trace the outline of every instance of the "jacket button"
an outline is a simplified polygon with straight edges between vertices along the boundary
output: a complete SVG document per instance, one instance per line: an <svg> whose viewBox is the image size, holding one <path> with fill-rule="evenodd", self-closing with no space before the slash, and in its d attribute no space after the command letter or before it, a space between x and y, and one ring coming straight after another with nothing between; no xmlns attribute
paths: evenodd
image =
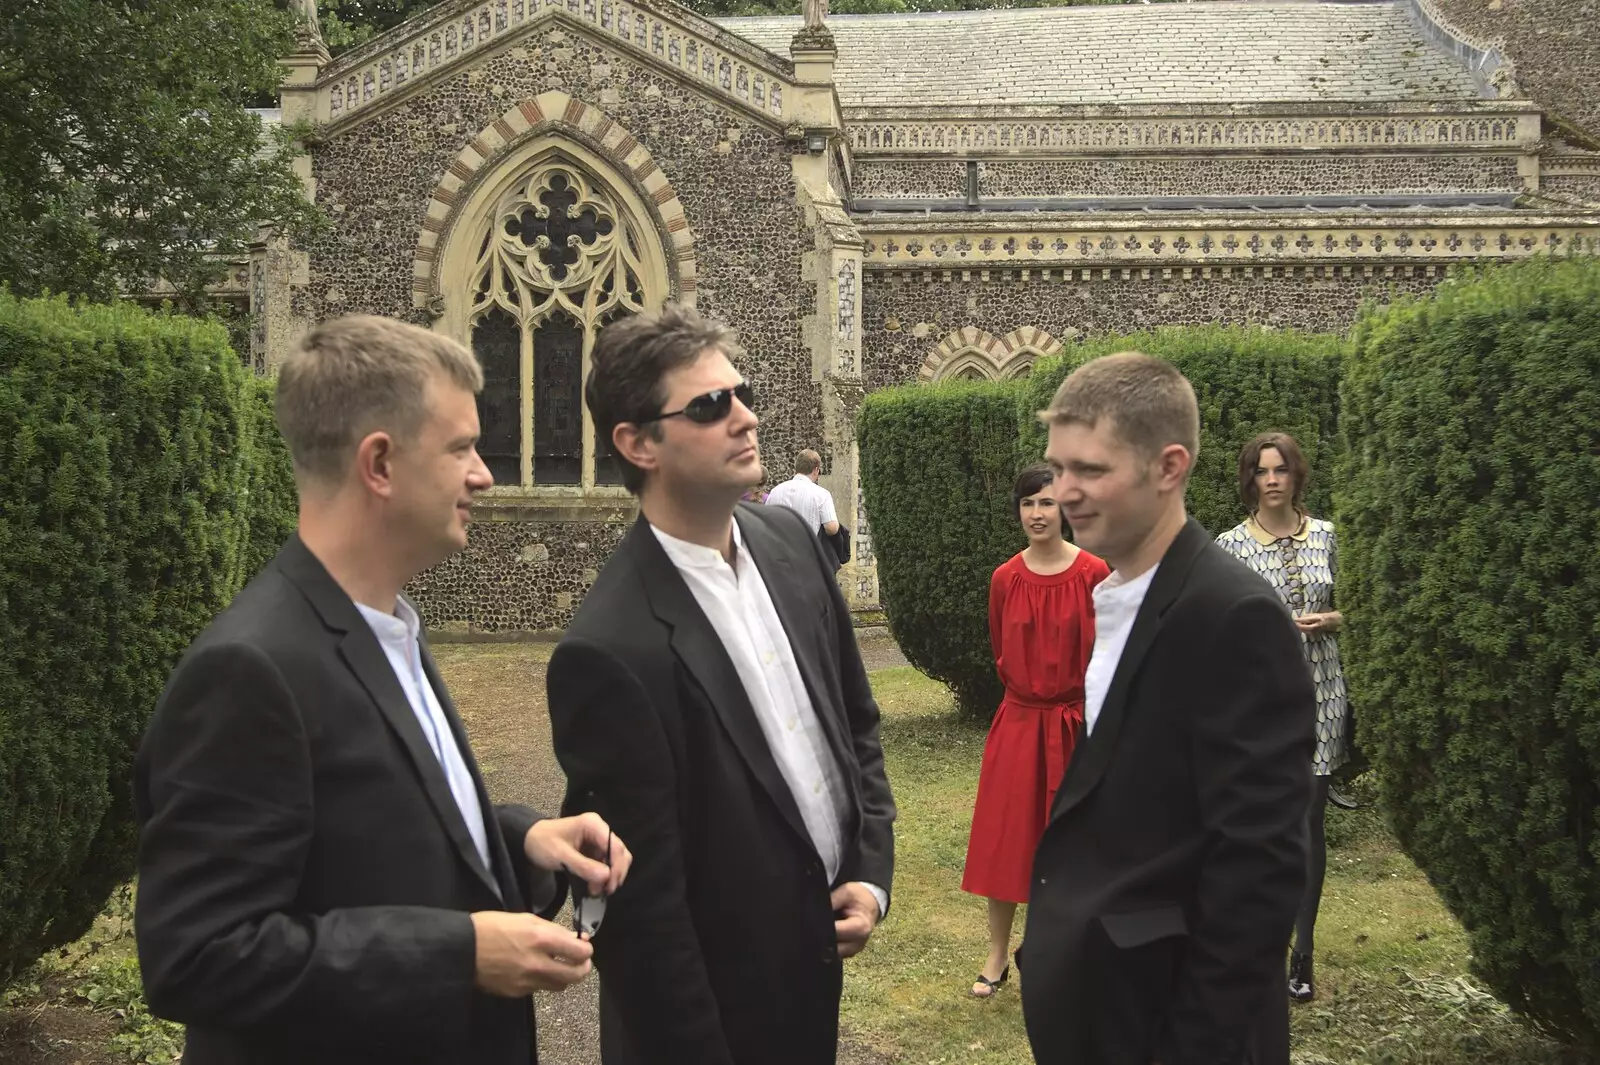
<svg viewBox="0 0 1600 1065"><path fill-rule="evenodd" d="M822 951L821 962L824 964L830 964L836 960L836 948L830 947Z"/></svg>
<svg viewBox="0 0 1600 1065"><path fill-rule="evenodd" d="M1047 883L1047 879L1043 877L1039 877L1039 882L1042 886Z"/></svg>

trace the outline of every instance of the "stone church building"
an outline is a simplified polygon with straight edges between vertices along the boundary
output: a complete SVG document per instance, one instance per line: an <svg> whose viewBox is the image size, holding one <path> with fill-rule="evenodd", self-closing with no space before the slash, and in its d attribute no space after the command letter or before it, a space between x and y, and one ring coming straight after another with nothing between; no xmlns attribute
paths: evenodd
<svg viewBox="0 0 1600 1065"><path fill-rule="evenodd" d="M817 447L842 520L856 531L857 560L839 575L858 608L878 602L869 526L860 504L852 419L870 390L949 377L1012 378L1080 336L1173 323L1236 322L1329 331L1346 327L1367 295L1425 290L1464 260L1600 253L1600 46L1527 0L1250 0L832 17L818 0L800 17L706 19L668 0L449 0L331 62L311 17L287 66L280 119L312 124L296 165L333 225L306 248L264 243L248 266L257 364L270 367L311 323L347 312L373 312L423 323L472 345L486 368L481 450L498 482L477 507L468 548L412 587L434 631L509 633L561 628L636 513L584 411L580 390L596 331L611 319L676 298L736 327L745 349L739 363L756 390L769 482L786 477L796 450Z"/></svg>

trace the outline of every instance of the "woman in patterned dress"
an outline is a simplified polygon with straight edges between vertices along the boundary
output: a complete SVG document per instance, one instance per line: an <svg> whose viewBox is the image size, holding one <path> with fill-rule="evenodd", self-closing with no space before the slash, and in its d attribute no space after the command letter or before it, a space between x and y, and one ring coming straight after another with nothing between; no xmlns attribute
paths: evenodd
<svg viewBox="0 0 1600 1065"><path fill-rule="evenodd" d="M1324 819L1331 777L1349 757L1350 717L1337 639L1343 616L1333 607L1338 555L1334 525L1305 513L1302 500L1309 469L1297 441L1285 433L1264 433L1251 440L1239 454L1238 479L1240 498L1251 513L1247 520L1218 538L1218 543L1268 580L1289 607L1300 631L1317 692L1316 746L1314 760L1315 788L1308 816L1308 880L1296 926L1288 984L1291 999L1302 1002L1314 998L1313 943L1326 866Z"/></svg>
<svg viewBox="0 0 1600 1065"><path fill-rule="evenodd" d="M1012 491L1013 509L1028 539L1027 548L996 569L991 579L989 618L992 648L1005 694L989 731L983 755L962 886L964 891L987 898L989 955L970 991L974 997L990 998L1007 979L1010 936L1017 904L1027 901L1033 856L1082 724L1085 672L1094 639L1092 588L1110 574L1105 562L1062 539L1062 518L1052 490L1052 471L1042 464L1023 470Z"/></svg>

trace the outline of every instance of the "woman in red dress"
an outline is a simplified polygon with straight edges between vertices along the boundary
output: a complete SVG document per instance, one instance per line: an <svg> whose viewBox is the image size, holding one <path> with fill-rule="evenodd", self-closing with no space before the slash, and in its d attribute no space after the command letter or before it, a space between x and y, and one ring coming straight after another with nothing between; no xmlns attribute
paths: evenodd
<svg viewBox="0 0 1600 1065"><path fill-rule="evenodd" d="M1022 471L1011 496L1029 546L997 569L991 580L989 618L992 647L1005 695L989 731L983 756L962 889L988 899L989 955L970 994L990 998L1009 976L1009 943L1017 904L1027 901L1034 852L1083 721L1084 676L1094 641L1092 589L1110 574L1107 563L1063 540L1060 510L1053 495L1051 470L1042 464Z"/></svg>

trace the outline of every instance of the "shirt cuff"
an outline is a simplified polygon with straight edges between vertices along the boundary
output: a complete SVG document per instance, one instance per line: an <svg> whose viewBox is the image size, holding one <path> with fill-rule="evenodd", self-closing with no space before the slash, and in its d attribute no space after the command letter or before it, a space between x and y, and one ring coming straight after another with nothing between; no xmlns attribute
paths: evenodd
<svg viewBox="0 0 1600 1065"><path fill-rule="evenodd" d="M878 920L880 921L886 917L888 908L888 895L884 889L874 884L866 882L860 882L873 896L877 902L880 912Z"/></svg>

